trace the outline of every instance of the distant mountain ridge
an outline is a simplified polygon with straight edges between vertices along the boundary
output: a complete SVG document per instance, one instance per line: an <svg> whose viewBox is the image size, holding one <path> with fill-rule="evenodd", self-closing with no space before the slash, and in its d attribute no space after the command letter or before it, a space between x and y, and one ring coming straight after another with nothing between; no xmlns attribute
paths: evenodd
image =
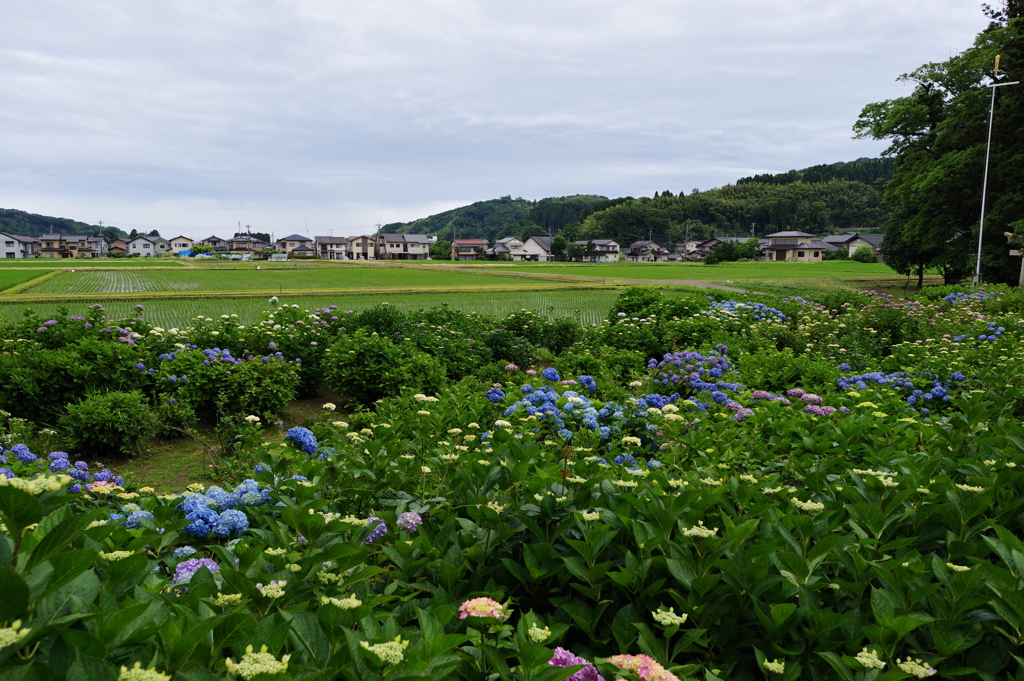
<svg viewBox="0 0 1024 681"><path fill-rule="evenodd" d="M0 231L26 236L39 236L48 233L92 235L102 228L97 225L91 225L71 219L46 216L15 209L0 209Z"/></svg>

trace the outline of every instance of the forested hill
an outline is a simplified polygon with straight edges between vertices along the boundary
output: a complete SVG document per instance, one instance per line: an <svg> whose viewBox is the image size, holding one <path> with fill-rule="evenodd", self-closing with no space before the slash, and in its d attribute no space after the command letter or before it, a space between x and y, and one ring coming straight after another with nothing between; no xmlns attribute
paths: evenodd
<svg viewBox="0 0 1024 681"><path fill-rule="evenodd" d="M498 239L507 236L517 236L522 237L531 233L557 233L576 223L597 204L606 200L604 196L576 195L565 197L554 197L533 201L509 196L478 202L407 223L394 223L383 226L382 231L387 232L426 234L435 235L444 240L455 238L477 238Z"/></svg>
<svg viewBox="0 0 1024 681"><path fill-rule="evenodd" d="M29 213L21 210L0 208L0 231L27 236L40 236L47 233L78 234L92 235L101 228L67 218L59 218Z"/></svg>
<svg viewBox="0 0 1024 681"><path fill-rule="evenodd" d="M890 159L861 158L855 161L824 164L777 174L765 174L741 178L734 184L705 191L694 190L690 195L656 191L653 197L607 199L593 194L550 198L533 201L508 196L472 204L407 223L386 224L382 231L433 234L444 240L455 238L486 238L492 240L508 236L524 237L532 233L560 233L571 241L582 238L612 238L623 244L650 237L669 240L720 235L761 235L786 229L819 233L852 229L878 232L889 212L881 203L884 184L894 175L894 165Z"/></svg>

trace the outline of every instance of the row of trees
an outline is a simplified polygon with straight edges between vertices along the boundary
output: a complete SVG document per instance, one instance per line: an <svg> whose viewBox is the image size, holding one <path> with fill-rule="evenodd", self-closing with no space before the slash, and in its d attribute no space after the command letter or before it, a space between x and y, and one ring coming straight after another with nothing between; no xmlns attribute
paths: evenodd
<svg viewBox="0 0 1024 681"><path fill-rule="evenodd" d="M995 7L983 6L991 24L976 37L973 47L940 63L928 63L897 79L915 87L909 96L866 105L854 127L856 137L890 141L885 155L893 159L897 168L893 179L886 184L884 198L893 211L884 225L885 238L881 247L886 263L904 275L916 274L920 285L927 268L937 268L948 281L959 281L969 276L975 268L988 123L996 54L1000 55L1006 72L999 74L1001 82L1024 81L1024 0L1008 0ZM980 264L983 280L1015 283L1021 262L1009 256L1005 231L1024 233L1024 138L1024 86L997 87L994 113L984 241Z"/></svg>

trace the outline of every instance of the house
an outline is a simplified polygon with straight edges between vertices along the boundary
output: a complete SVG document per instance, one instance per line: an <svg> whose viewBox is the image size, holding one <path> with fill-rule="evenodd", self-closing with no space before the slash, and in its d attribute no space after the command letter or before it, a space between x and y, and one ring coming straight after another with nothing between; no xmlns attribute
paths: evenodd
<svg viewBox="0 0 1024 681"><path fill-rule="evenodd" d="M291 235L277 240L276 245L277 249L289 255L293 255L311 257L316 254L313 248L313 240L307 237L296 234Z"/></svg>
<svg viewBox="0 0 1024 681"><path fill-rule="evenodd" d="M314 240L317 258L333 260L342 260L347 259L349 241L348 237L316 236Z"/></svg>
<svg viewBox="0 0 1024 681"><path fill-rule="evenodd" d="M31 257L35 257L38 251L40 240L32 237L11 234L4 232L0 232L0 240L3 246L2 252L5 259L18 259Z"/></svg>
<svg viewBox="0 0 1024 681"><path fill-rule="evenodd" d="M574 243L583 247L584 251L583 255L575 257L577 262L618 262L620 251L620 245L612 239L593 239L591 240L577 240ZM587 252L588 246L592 247L593 251Z"/></svg>
<svg viewBox="0 0 1024 681"><path fill-rule="evenodd" d="M190 251L195 244L192 239L184 236L176 236L170 240L171 252L174 253L180 253L183 251Z"/></svg>
<svg viewBox="0 0 1024 681"><path fill-rule="evenodd" d="M140 257L150 257L169 252L171 249L171 244L161 237L140 236L126 241L128 255L136 255Z"/></svg>
<svg viewBox="0 0 1024 681"><path fill-rule="evenodd" d="M348 237L349 242L348 247L348 259L353 260L376 260L375 238L372 236L363 235L361 236L352 236Z"/></svg>
<svg viewBox="0 0 1024 681"><path fill-rule="evenodd" d="M487 241L483 239L453 239L451 249L451 259L462 261L473 261L481 258L488 246Z"/></svg>
<svg viewBox="0 0 1024 681"><path fill-rule="evenodd" d="M199 242L203 245L211 247L216 252L227 252L227 243L225 240L215 236L210 237Z"/></svg>
<svg viewBox="0 0 1024 681"><path fill-rule="evenodd" d="M797 231L782 231L766 235L768 243L764 248L766 261L821 262L823 253L832 248L829 244L815 239L813 235Z"/></svg>
<svg viewBox="0 0 1024 681"><path fill-rule="evenodd" d="M424 235L415 235L382 233L377 236L377 258L391 260L425 260L429 258L430 240Z"/></svg>
<svg viewBox="0 0 1024 681"><path fill-rule="evenodd" d="M654 241L650 240L642 240L631 243L626 256L627 261L634 262L665 262L669 254L668 250L664 248Z"/></svg>
<svg viewBox="0 0 1024 681"><path fill-rule="evenodd" d="M408 260L430 260L430 249L437 238L432 239L426 235L416 234L404 234L407 250Z"/></svg>
<svg viewBox="0 0 1024 681"><path fill-rule="evenodd" d="M534 261L541 262L554 260L550 248L552 237L549 235L530 235L523 243L523 247L524 261Z"/></svg>
<svg viewBox="0 0 1024 681"><path fill-rule="evenodd" d="M269 244L257 238L247 235L238 235L227 240L227 249L230 253L254 255L269 247Z"/></svg>
<svg viewBox="0 0 1024 681"><path fill-rule="evenodd" d="M127 243L127 239L118 237L112 240L112 241L108 249L110 255L126 255L128 251Z"/></svg>
<svg viewBox="0 0 1024 681"><path fill-rule="evenodd" d="M495 242L494 246L486 251L487 257L492 260L503 260L522 261L525 257L523 250L523 242L514 237L505 237Z"/></svg>
<svg viewBox="0 0 1024 681"><path fill-rule="evenodd" d="M42 258L98 258L108 254L107 243L100 237L93 237L81 235L62 235L54 233L42 235L39 239L40 243L39 252Z"/></svg>
<svg viewBox="0 0 1024 681"><path fill-rule="evenodd" d="M821 241L837 248L843 248L847 250L849 256L852 256L857 249L862 245L868 245L874 254L878 255L878 249L883 239L884 234L865 234L852 231L848 231L843 234L826 236Z"/></svg>

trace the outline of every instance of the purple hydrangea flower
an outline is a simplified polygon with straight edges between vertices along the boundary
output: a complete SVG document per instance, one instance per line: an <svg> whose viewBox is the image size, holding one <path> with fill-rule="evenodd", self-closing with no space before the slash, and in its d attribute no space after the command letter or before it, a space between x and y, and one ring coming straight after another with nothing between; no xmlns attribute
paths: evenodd
<svg viewBox="0 0 1024 681"><path fill-rule="evenodd" d="M375 522L377 523L370 532L368 536L363 541L364 544L371 544L378 538L382 536L387 532L388 528L381 518L374 516L372 516L367 519L371 524Z"/></svg>
<svg viewBox="0 0 1024 681"><path fill-rule="evenodd" d="M810 393L807 393L799 397L802 401L809 404L820 405L824 401L822 397L818 395Z"/></svg>
<svg viewBox="0 0 1024 681"><path fill-rule="evenodd" d="M211 573L220 571L220 567L214 560L207 558L192 558L177 564L173 581L175 585L189 582L193 575L200 569L204 567L208 569Z"/></svg>
<svg viewBox="0 0 1024 681"><path fill-rule="evenodd" d="M602 681L602 678L595 667L582 657L577 656L566 650L560 647L556 647L553 655L548 664L553 667L566 667L580 665L586 665L585 667L568 677L567 681Z"/></svg>
<svg viewBox="0 0 1024 681"><path fill-rule="evenodd" d="M397 524L398 529L410 534L415 533L422 523L422 518L418 513L412 512L404 512L398 516L396 526Z"/></svg>

